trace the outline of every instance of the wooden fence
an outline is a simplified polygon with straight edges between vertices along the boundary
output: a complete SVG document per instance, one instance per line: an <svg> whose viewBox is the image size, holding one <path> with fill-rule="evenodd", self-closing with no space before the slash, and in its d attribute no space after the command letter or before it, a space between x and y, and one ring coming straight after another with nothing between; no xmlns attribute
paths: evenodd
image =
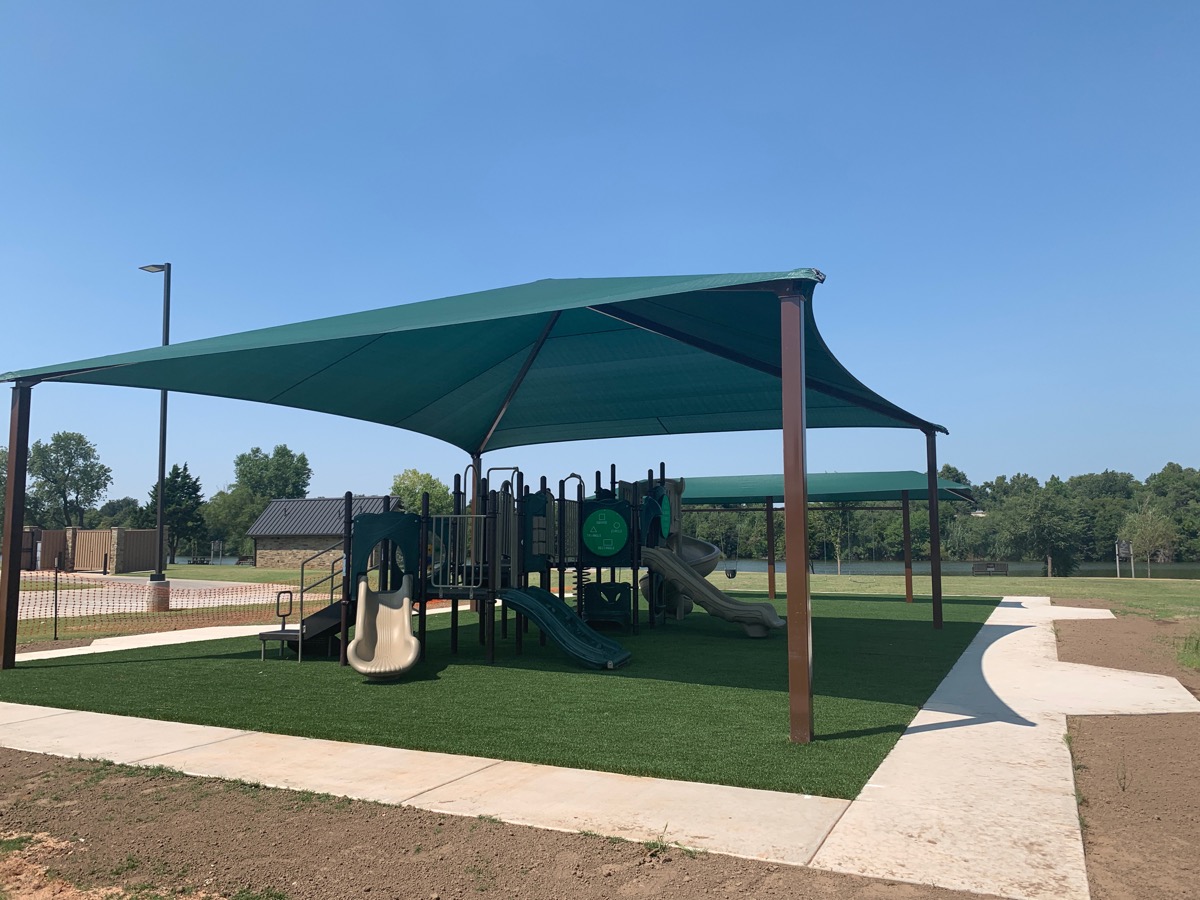
<svg viewBox="0 0 1200 900"><path fill-rule="evenodd" d="M123 534L123 552L118 560L119 566L119 572L127 572L152 570L156 568L157 547L156 530L152 529L126 529Z"/></svg>
<svg viewBox="0 0 1200 900"><path fill-rule="evenodd" d="M71 566L74 571L89 572L109 572L109 556L113 543L112 528L102 530L76 530L74 552Z"/></svg>
<svg viewBox="0 0 1200 900"><path fill-rule="evenodd" d="M155 569L157 548L156 531L152 529L129 529L121 528L88 530L75 528L54 530L29 528L23 536L22 569L29 570L55 568L56 560L64 571L94 572L112 574Z"/></svg>

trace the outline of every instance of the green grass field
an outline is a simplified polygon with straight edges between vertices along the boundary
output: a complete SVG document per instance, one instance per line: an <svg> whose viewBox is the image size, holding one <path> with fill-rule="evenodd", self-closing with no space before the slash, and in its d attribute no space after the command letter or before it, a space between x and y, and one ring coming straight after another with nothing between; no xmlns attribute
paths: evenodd
<svg viewBox="0 0 1200 900"><path fill-rule="evenodd" d="M951 576L943 578L943 590L947 595L968 596L1050 596L1058 602L1066 603L1073 599L1096 599L1112 602L1116 614L1137 614L1160 618L1181 618L1200 617L1200 582L1180 579L1155 579L988 577ZM257 569L251 566L178 566L167 567L168 578L261 583L298 583L300 571L284 569ZM814 593L903 596L903 576L831 575L813 575L810 582ZM766 573L740 572L735 580L727 580L719 570L708 578L721 589L739 592L764 592L768 589ZM928 597L931 592L931 580L927 575L913 578L916 595ZM781 572L777 582L781 595L784 591L784 577Z"/></svg>
<svg viewBox="0 0 1200 900"><path fill-rule="evenodd" d="M259 642L253 638L22 663L0 678L0 699L11 701L349 741L848 798L855 796L991 612L997 598L947 599L944 630L931 628L929 601L910 604L888 597L818 596L813 603L815 743L801 746L788 742L787 658L783 634L752 641L737 627L697 611L683 621L619 637L635 655L629 667L612 673L577 668L552 642L540 648L534 630L519 657L510 638L498 645L496 666L485 664L474 615L464 615L458 656L450 655L448 615L431 616L426 661L395 683L370 683L330 660L259 659Z"/></svg>

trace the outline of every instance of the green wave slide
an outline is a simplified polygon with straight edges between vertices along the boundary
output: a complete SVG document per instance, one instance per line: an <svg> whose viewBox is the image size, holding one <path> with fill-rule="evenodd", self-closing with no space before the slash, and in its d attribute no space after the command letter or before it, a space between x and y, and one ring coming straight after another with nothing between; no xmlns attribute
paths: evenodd
<svg viewBox="0 0 1200 900"><path fill-rule="evenodd" d="M498 595L511 608L526 616L536 624L570 656L586 665L603 669L615 669L626 664L633 655L618 642L606 637L585 624L566 603L551 593L540 588L531 586L521 590L511 589L499 590Z"/></svg>

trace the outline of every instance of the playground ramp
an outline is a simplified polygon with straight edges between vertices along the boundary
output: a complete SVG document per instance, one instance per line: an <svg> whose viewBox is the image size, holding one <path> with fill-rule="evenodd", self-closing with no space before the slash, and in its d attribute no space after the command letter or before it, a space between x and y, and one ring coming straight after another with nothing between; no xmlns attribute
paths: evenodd
<svg viewBox="0 0 1200 900"><path fill-rule="evenodd" d="M683 559L667 548L648 548L642 548L642 559L651 568L675 585L680 594L702 607L710 614L742 626L747 635L758 638L767 636L772 628L783 628L787 622L778 615L773 605L765 602L750 603L731 598L709 582Z"/></svg>
<svg viewBox="0 0 1200 900"><path fill-rule="evenodd" d="M412 667L420 657L421 644L412 631L412 597L413 577L406 574L398 591L383 593L370 590L365 579L360 580L354 638L347 650L347 661L355 671L371 679L392 677L402 674Z"/></svg>
<svg viewBox="0 0 1200 900"><path fill-rule="evenodd" d="M520 590L506 588L497 594L508 606L532 620L570 656L586 665L603 669L613 669L626 665L632 654L619 643L606 637L585 624L567 604L553 594L538 587L527 587Z"/></svg>

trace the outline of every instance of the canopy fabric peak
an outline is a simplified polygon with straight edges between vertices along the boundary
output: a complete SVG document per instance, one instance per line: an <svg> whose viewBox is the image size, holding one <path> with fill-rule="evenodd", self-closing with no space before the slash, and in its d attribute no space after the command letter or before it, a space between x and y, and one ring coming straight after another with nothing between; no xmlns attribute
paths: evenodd
<svg viewBox="0 0 1200 900"><path fill-rule="evenodd" d="M810 295L825 276L813 268L785 272L616 278L555 279L308 321L4 374L2 381L95 383L227 397L325 412L415 431L446 441L470 453L538 443L644 435L779 429L782 425L779 285ZM944 428L901 409L862 384L838 362L818 332L809 302L805 302L807 427L897 427L946 432Z"/></svg>

